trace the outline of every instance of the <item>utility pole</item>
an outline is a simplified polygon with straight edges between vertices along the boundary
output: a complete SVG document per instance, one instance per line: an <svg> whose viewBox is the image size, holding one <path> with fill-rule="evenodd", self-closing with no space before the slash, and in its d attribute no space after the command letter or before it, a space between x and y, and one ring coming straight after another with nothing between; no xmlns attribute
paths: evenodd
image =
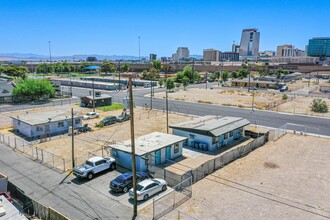
<svg viewBox="0 0 330 220"><path fill-rule="evenodd" d="M51 55L51 41L48 41L49 45L49 52L50 60L50 64L52 62Z"/></svg>
<svg viewBox="0 0 330 220"><path fill-rule="evenodd" d="M93 94L93 112L95 112L95 96L94 83L94 77L92 80Z"/></svg>
<svg viewBox="0 0 330 220"><path fill-rule="evenodd" d="M118 81L119 90L121 90L121 84L120 79L121 73L120 60L119 63L119 83Z"/></svg>
<svg viewBox="0 0 330 220"><path fill-rule="evenodd" d="M130 106L130 120L131 138L131 145L132 161L132 165L133 183L133 191L134 195L133 208L133 214L135 218L137 215L137 201L136 180L136 168L135 149L135 145L134 126L134 114L133 101L132 82L132 76L130 76L129 79L129 88Z"/></svg>
<svg viewBox="0 0 330 220"><path fill-rule="evenodd" d="M152 84L153 82L151 78L151 84L150 89L151 87L150 101L150 109L154 108L152 106L153 102L152 98L153 100L153 88Z"/></svg>
<svg viewBox="0 0 330 220"><path fill-rule="evenodd" d="M208 73L206 72L205 74L206 78L205 76L206 80L206 91L207 89L207 77Z"/></svg>
<svg viewBox="0 0 330 220"><path fill-rule="evenodd" d="M72 138L72 170L75 166L75 162L74 153L74 119L73 108L71 108L71 119L72 133L71 132Z"/></svg>

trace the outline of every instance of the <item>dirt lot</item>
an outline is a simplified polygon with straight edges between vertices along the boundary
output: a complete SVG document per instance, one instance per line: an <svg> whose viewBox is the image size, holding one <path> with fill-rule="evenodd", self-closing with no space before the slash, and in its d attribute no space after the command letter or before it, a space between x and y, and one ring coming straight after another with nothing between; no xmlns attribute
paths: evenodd
<svg viewBox="0 0 330 220"><path fill-rule="evenodd" d="M229 106L235 106L245 108L251 107L252 103L252 92L248 93L247 91L225 90L209 90L194 88L185 91L181 90L173 93L169 93L169 98L175 100L197 102L202 103L215 104ZM281 101L283 96L279 94L265 93L255 92L255 107L259 109L266 109L266 106L272 102L277 101ZM159 93L154 95L158 98L162 98L165 97L165 93ZM204 98L207 97L207 99Z"/></svg>
<svg viewBox="0 0 330 220"><path fill-rule="evenodd" d="M296 96L296 98L289 102L284 103L272 109L274 111L292 113L299 114L312 115L319 116L330 117L330 112L326 113L320 113L312 112L310 109L310 103L312 102L313 98L311 97L306 97ZM330 105L330 99L327 99L323 98L322 100L326 101L328 105L329 107Z"/></svg>
<svg viewBox="0 0 330 220"><path fill-rule="evenodd" d="M82 157L77 162L77 164L87 159L88 155L88 152L92 152L97 150L104 146L106 142L118 141L124 141L130 139L130 125L129 121L119 123L101 128L97 128L93 127L93 132L82 133L75 136L75 151L76 157ZM142 109L135 109L135 135L138 136L144 135L155 131L166 132L166 114L161 111L150 111ZM69 164L71 153L71 136L65 136L61 138L42 143L36 144L36 146L43 149L65 158ZM175 114L169 114L169 123L179 123L191 119L191 117ZM110 113L106 113L106 115L119 115L122 111L111 111ZM104 115L98 119L88 120L88 123L93 124L99 121Z"/></svg>
<svg viewBox="0 0 330 220"><path fill-rule="evenodd" d="M198 219L307 219L321 219L330 218L330 161L328 160L330 156L330 139L288 134L276 142L270 142L264 146L256 150L245 157L237 160L212 174L193 185L193 197L177 209ZM174 211L163 218L166 219L172 219L178 211Z"/></svg>

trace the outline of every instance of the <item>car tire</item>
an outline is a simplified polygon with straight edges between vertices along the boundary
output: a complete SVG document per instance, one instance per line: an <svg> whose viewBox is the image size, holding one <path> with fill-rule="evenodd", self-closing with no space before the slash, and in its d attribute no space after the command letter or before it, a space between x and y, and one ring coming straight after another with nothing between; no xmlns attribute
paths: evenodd
<svg viewBox="0 0 330 220"><path fill-rule="evenodd" d="M162 188L162 191L166 191L167 190L167 186L165 184Z"/></svg>
<svg viewBox="0 0 330 220"><path fill-rule="evenodd" d="M128 191L128 187L124 187L123 190L124 193L127 193Z"/></svg>
<svg viewBox="0 0 330 220"><path fill-rule="evenodd" d="M87 177L89 180L93 179L93 173L89 173L87 176Z"/></svg>
<svg viewBox="0 0 330 220"><path fill-rule="evenodd" d="M116 168L116 163L112 163L110 166L110 170L115 170Z"/></svg>
<svg viewBox="0 0 330 220"><path fill-rule="evenodd" d="M149 196L147 193L143 198L144 201L148 200Z"/></svg>

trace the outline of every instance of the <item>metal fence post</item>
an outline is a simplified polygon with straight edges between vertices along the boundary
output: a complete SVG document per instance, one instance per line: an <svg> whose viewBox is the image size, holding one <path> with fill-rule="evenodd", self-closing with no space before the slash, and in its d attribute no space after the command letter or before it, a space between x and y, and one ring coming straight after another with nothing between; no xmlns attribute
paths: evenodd
<svg viewBox="0 0 330 220"><path fill-rule="evenodd" d="M178 220L180 220L180 211L178 209Z"/></svg>
<svg viewBox="0 0 330 220"><path fill-rule="evenodd" d="M153 197L153 219L155 219L155 199Z"/></svg>
<svg viewBox="0 0 330 220"><path fill-rule="evenodd" d="M41 154L42 160L41 159L42 163L44 160L43 149L39 149L41 150Z"/></svg>
<svg viewBox="0 0 330 220"><path fill-rule="evenodd" d="M14 139L15 146L15 150L17 148L17 144L16 137Z"/></svg>
<svg viewBox="0 0 330 220"><path fill-rule="evenodd" d="M8 145L10 148L10 136L8 136Z"/></svg>
<svg viewBox="0 0 330 220"><path fill-rule="evenodd" d="M53 166L54 168L54 154L52 154L52 158Z"/></svg>

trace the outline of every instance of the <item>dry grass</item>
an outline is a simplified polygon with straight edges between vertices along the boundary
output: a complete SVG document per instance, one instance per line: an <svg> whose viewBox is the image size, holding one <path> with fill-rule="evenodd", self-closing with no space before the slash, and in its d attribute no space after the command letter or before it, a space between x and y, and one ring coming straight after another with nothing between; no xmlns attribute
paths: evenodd
<svg viewBox="0 0 330 220"><path fill-rule="evenodd" d="M174 93L169 93L169 98L175 100L181 100L194 102L201 103L213 104L229 106L233 106L243 108L250 108L252 104L252 96L253 92L242 91L230 90L209 90L193 88L186 91L181 90ZM282 98L281 94L264 93L258 92L254 92L255 98L255 108L262 109L266 109L268 105L272 102L281 100ZM159 93L154 95L158 98L163 98L165 93Z"/></svg>

